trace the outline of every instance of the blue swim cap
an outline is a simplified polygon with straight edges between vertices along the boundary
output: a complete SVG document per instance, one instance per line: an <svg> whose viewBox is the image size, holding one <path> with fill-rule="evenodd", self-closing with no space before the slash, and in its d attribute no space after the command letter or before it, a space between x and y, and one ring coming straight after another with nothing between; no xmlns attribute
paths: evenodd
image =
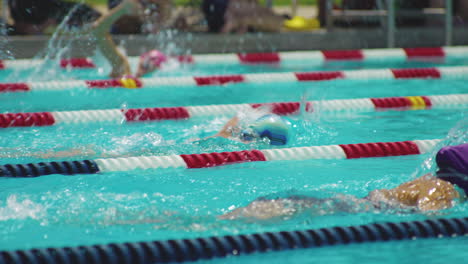
<svg viewBox="0 0 468 264"><path fill-rule="evenodd" d="M248 125L248 127L241 132L241 139L246 141L250 141L256 138L268 138L271 145L283 145L287 144L288 140L290 126L284 119L276 115L272 114L268 114L262 116L254 121L254 122Z"/></svg>

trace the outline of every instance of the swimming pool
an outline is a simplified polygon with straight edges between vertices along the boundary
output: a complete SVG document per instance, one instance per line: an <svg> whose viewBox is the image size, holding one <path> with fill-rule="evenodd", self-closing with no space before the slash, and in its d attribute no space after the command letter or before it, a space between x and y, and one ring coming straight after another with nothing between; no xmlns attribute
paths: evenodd
<svg viewBox="0 0 468 264"><path fill-rule="evenodd" d="M283 197L289 195L308 195L316 197L327 197L342 194L363 197L372 189L391 188L416 176L435 169L425 163L434 153L423 155L349 160L317 160L244 163L205 169L158 169L71 176L55 175L23 179L2 178L0 186L0 224L1 230L0 246L2 250L85 245L100 243L191 238L205 236L254 233L355 225L387 221L410 221L438 217L465 217L468 209L466 204L458 204L454 207L434 215L406 212L376 212L323 215L311 212L269 221L237 220L220 220L216 217L260 197ZM254 103L426 95L462 94L468 92L464 80L415 79L411 80L338 80L304 83L246 83L196 87L164 87L160 89L129 90L125 89L53 91L39 91L0 94L3 112L67 111L72 110ZM118 122L60 125L48 127L20 127L0 129L2 164L35 162L55 160L95 159L106 155L129 156L142 149L152 155L188 154L270 148L261 142L247 145L222 139L214 139L192 143L189 139L204 137L214 133L230 118L226 114L182 120L124 124ZM347 111L329 112L319 110L288 117L295 130L295 136L287 147L397 141L445 138L450 130L459 136L451 141L466 141L466 123L461 122L466 116L466 103L445 108L402 111L398 109L383 111ZM466 258L466 253L460 250L468 241L463 238L396 243L347 246L242 257L242 262L302 262L311 260L345 263L357 259L363 263L373 263L377 259L385 259L396 263L424 246L435 257L442 257L447 261L455 261ZM223 74L239 74L249 72L254 68L260 72L272 70L267 66L228 67L221 64L214 69ZM71 149L93 149L73 157L44 159L37 155ZM339 68L380 68L356 62L347 62ZM384 68L412 67L416 65L386 62ZM204 69L197 69L193 75L213 75L213 67ZM446 251L438 253L432 249L447 244L453 246ZM175 74L180 76L192 74L192 69L188 68ZM281 65L275 69L279 72L288 72L292 69ZM88 72L74 77L98 78ZM19 72L20 78L28 79L30 72ZM312 69L298 65L293 68L302 71ZM240 261L232 257L217 262ZM461 60L448 66L464 65ZM420 259L429 259L422 251ZM321 65L318 70L330 70ZM400 257L394 256L397 249Z"/></svg>

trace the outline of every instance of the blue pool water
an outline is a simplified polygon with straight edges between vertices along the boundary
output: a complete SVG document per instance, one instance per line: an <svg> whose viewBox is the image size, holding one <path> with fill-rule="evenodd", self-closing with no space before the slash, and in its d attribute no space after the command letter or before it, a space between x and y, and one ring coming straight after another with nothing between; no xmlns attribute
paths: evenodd
<svg viewBox="0 0 468 264"><path fill-rule="evenodd" d="M322 160L245 163L206 169L167 169L70 176L54 175L30 179L0 179L0 249L6 250L42 247L181 238L218 235L344 226L386 221L419 220L438 217L465 217L468 211L468 204L457 204L451 209L429 214L410 212L380 211L351 214L338 213L329 215L322 215L309 211L293 216L266 221L255 221L251 219L220 220L218 216L263 196L274 198L292 195L307 195L317 197L334 197L342 194L362 197L374 189L391 188L434 169L430 160L434 153L424 155L350 160ZM239 84L198 88L170 87L155 89L126 90L120 89L56 92L39 92L0 94L1 112L45 111L172 106L263 102L336 99L462 93L468 92L465 82L452 80L360 81L337 80L312 83ZM212 139L193 143L188 140L215 134L230 117L225 116L176 121L129 124L94 124L0 129L0 164L35 162L47 160L70 160L114 155L129 156L139 153L159 155L270 148L262 143L242 144L223 139ZM444 109L373 112L310 113L289 118L296 133L287 147L388 141L445 138L451 129L461 136L457 141L466 141L466 123L459 124L466 116L466 105ZM227 263L242 261L249 263L293 263L316 262L346 263L350 262L371 263L386 260L390 263L408 263L409 259L425 261L436 257L448 262L466 259L466 238L380 244L368 244L295 251L213 261ZM234 67L222 65L212 69L187 69L171 74L186 75L244 73L252 71L292 71L288 66L272 69L267 66ZM49 156L55 153L72 149L78 152L77 156L61 158ZM381 66L344 63L339 69L371 68ZM71 78L94 78L100 75L79 73ZM408 64L386 62L385 67L412 66ZM32 78L28 72L16 73L20 79ZM294 66L297 71L312 70L308 67ZM451 246L444 253L435 249L443 246ZM323 70L330 69L323 65L316 68ZM452 65L463 64L459 60Z"/></svg>

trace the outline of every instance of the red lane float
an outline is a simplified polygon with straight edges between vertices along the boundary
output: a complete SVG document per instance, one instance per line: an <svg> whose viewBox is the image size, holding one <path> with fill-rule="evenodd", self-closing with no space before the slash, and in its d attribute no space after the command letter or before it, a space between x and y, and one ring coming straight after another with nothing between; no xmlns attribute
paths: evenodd
<svg viewBox="0 0 468 264"><path fill-rule="evenodd" d="M428 108L430 108L432 106L432 102L430 98L426 96L420 96L424 102L425 106Z"/></svg>
<svg viewBox="0 0 468 264"><path fill-rule="evenodd" d="M132 122L143 121L168 120L175 119L186 119L190 117L190 115L185 107L168 107L166 108L150 108L132 109L122 110L125 116L126 121Z"/></svg>
<svg viewBox="0 0 468 264"><path fill-rule="evenodd" d="M141 88L143 85L141 81L137 78L129 78L125 77L125 78L118 79L100 80L89 80L85 81L86 85L90 88L110 88L114 87L133 88Z"/></svg>
<svg viewBox="0 0 468 264"><path fill-rule="evenodd" d="M194 63L194 59L192 55L179 55L175 57L180 63L187 63L189 64Z"/></svg>
<svg viewBox="0 0 468 264"><path fill-rule="evenodd" d="M421 78L441 78L441 74L439 70L436 68L414 68L412 69L391 69L396 79Z"/></svg>
<svg viewBox="0 0 468 264"><path fill-rule="evenodd" d="M239 59L241 63L249 64L262 63L279 63L280 61L280 57L278 53L245 53L240 54L237 54Z"/></svg>
<svg viewBox="0 0 468 264"><path fill-rule="evenodd" d="M277 103L272 103L254 104L250 104L253 109L265 106L272 108L269 110L273 113L280 115L289 115L298 113L300 110L300 102L281 102ZM305 110L308 111L308 112L312 110L312 103L307 101Z"/></svg>
<svg viewBox="0 0 468 264"><path fill-rule="evenodd" d="M238 163L260 161L266 161L264 154L258 150L246 150L244 151L227 152L217 153L191 154L187 155L180 155L186 164L188 168L204 168L231 164Z"/></svg>
<svg viewBox="0 0 468 264"><path fill-rule="evenodd" d="M397 108L412 107L411 102L408 98L404 97L392 97L388 98L371 98L372 103L373 103L376 108Z"/></svg>
<svg viewBox="0 0 468 264"><path fill-rule="evenodd" d="M22 127L43 126L50 126L55 123L55 119L52 113L48 112L41 112L37 113L14 113L0 114L0 128L15 127Z"/></svg>
<svg viewBox="0 0 468 264"><path fill-rule="evenodd" d="M118 87L123 87L121 82L120 81L120 80L115 79L111 79L109 80L89 80L85 81L89 88L101 88Z"/></svg>
<svg viewBox="0 0 468 264"><path fill-rule="evenodd" d="M413 155L420 154L418 147L414 142L408 141L403 142L373 143L357 144L339 145L345 153L347 159L365 158L374 157L399 156L408 155Z"/></svg>
<svg viewBox="0 0 468 264"><path fill-rule="evenodd" d="M328 51L321 51L324 56L326 60L363 60L364 58L363 52L360 50L332 50Z"/></svg>
<svg viewBox="0 0 468 264"><path fill-rule="evenodd" d="M433 48L405 48L403 49L407 57L411 59L411 58L424 57L445 57L445 53L443 48L439 47L435 47Z"/></svg>
<svg viewBox="0 0 468 264"><path fill-rule="evenodd" d="M0 83L0 92L12 92L25 91L29 91L30 89L27 83Z"/></svg>
<svg viewBox="0 0 468 264"><path fill-rule="evenodd" d="M336 79L341 79L345 77L343 73L344 72L327 72L323 71L325 72L309 72L295 73L295 75L298 81L320 81Z"/></svg>
<svg viewBox="0 0 468 264"><path fill-rule="evenodd" d="M71 58L69 59L62 59L60 62L60 66L63 68L69 68L67 67L74 68L92 68L96 67L96 66L91 59L87 58Z"/></svg>
<svg viewBox="0 0 468 264"><path fill-rule="evenodd" d="M194 77L194 79L199 86L210 85L221 85L225 84L230 83L244 82L245 80L243 76L241 75L226 75L222 76L214 76L198 77Z"/></svg>

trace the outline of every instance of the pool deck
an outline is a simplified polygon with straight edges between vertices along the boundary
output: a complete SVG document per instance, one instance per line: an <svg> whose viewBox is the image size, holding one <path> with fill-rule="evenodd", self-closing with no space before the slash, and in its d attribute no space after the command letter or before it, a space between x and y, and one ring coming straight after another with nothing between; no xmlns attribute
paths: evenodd
<svg viewBox="0 0 468 264"><path fill-rule="evenodd" d="M187 54L250 52L262 52L304 50L325 50L348 49L379 48L386 48L386 35L383 30L377 28L339 29L329 32L322 29L306 32L287 32L274 34L266 33L246 34L242 35L234 34L227 35L199 33L167 32L154 36L132 35L116 35L114 39L124 47L128 55L135 56L149 49L159 48L165 51L169 50L174 53ZM444 46L444 28L426 27L427 28L404 28L397 30L395 47L429 47ZM18 37L8 37L6 42L0 42L3 50L9 50L14 58L29 58L33 57L46 47L49 40L49 36L34 36ZM93 42L84 39L74 40L70 56L91 56L95 49ZM453 45L468 45L468 27L455 27L453 38ZM59 42L69 45L70 41L64 40Z"/></svg>

